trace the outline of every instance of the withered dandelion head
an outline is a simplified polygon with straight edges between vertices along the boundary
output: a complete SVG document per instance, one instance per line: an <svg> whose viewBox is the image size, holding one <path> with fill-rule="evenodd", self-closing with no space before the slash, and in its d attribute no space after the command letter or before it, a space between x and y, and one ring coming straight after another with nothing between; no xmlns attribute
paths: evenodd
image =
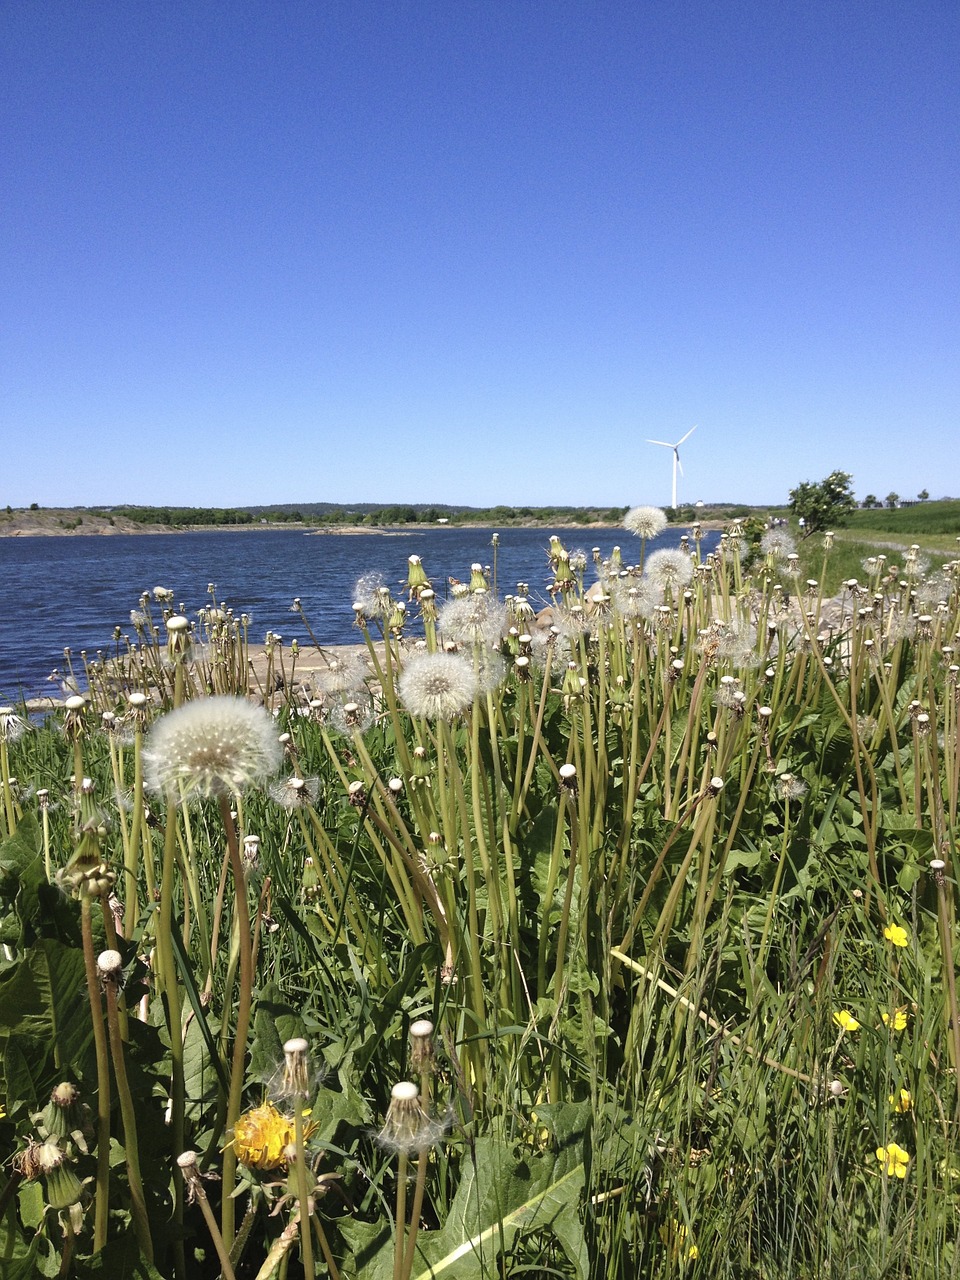
<svg viewBox="0 0 960 1280"><path fill-rule="evenodd" d="M150 732L143 753L146 786L152 791L179 793L185 798L234 795L255 784L265 781L276 772L281 762L282 752L272 717L266 710L240 698L220 696L190 702L158 719Z"/></svg>
<svg viewBox="0 0 960 1280"><path fill-rule="evenodd" d="M436 1144L445 1133L445 1124L431 1117L422 1107L418 1085L408 1080L395 1085L391 1092L391 1100L383 1126L376 1136L377 1143L386 1149L397 1153L414 1154Z"/></svg>

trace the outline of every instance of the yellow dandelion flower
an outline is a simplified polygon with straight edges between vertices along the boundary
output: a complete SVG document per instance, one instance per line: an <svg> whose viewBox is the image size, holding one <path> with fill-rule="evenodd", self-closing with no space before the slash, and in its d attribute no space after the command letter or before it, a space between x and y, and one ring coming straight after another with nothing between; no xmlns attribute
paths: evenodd
<svg viewBox="0 0 960 1280"><path fill-rule="evenodd" d="M842 1031L846 1032L848 1031L852 1032L859 1029L860 1023L846 1010L840 1010L834 1012L832 1016L834 1023L840 1027Z"/></svg>
<svg viewBox="0 0 960 1280"><path fill-rule="evenodd" d="M286 1166L286 1149L295 1142L294 1118L278 1111L270 1102L241 1114L236 1123L232 1144L238 1160L249 1168L264 1171L279 1169ZM315 1126L307 1125L304 1129L305 1138L309 1136Z"/></svg>
<svg viewBox="0 0 960 1280"><path fill-rule="evenodd" d="M905 929L901 925L890 924L884 928L883 935L894 947L905 948L908 944L908 935Z"/></svg>
<svg viewBox="0 0 960 1280"><path fill-rule="evenodd" d="M892 1015L886 1011L881 1011L881 1017L884 1025L898 1032L905 1030L908 1024L908 1017L906 1007L898 1007Z"/></svg>
<svg viewBox="0 0 960 1280"><path fill-rule="evenodd" d="M884 1166L884 1170L888 1176L893 1176L899 1179L905 1179L910 1158L909 1153L893 1141L885 1147L876 1148L876 1157Z"/></svg>
<svg viewBox="0 0 960 1280"><path fill-rule="evenodd" d="M913 1106L913 1101L911 1092L908 1089L902 1088L897 1092L888 1096L888 1101L898 1113L907 1113L911 1111Z"/></svg>

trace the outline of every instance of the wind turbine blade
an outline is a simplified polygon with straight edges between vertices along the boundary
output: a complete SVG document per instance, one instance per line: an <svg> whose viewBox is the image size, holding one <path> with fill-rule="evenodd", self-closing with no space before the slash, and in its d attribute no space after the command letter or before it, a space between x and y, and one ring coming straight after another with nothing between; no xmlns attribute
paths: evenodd
<svg viewBox="0 0 960 1280"><path fill-rule="evenodd" d="M667 442L652 440L648 440L645 442L650 443L673 449L675 447Z"/></svg>
<svg viewBox="0 0 960 1280"><path fill-rule="evenodd" d="M679 455L677 453L676 459L677 465L681 476L685 475L684 474L681 461L680 463Z"/></svg>
<svg viewBox="0 0 960 1280"><path fill-rule="evenodd" d="M697 429L696 425L690 429L677 443L679 445L685 442L693 433Z"/></svg>

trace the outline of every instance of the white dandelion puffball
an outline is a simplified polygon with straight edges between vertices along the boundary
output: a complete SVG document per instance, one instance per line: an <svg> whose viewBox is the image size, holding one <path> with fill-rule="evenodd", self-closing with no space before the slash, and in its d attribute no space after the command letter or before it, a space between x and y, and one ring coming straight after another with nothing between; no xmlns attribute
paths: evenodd
<svg viewBox="0 0 960 1280"><path fill-rule="evenodd" d="M662 591L669 590L675 591L687 587L693 576L693 564L689 554L680 550L663 549L654 552L647 558L644 575Z"/></svg>
<svg viewBox="0 0 960 1280"><path fill-rule="evenodd" d="M651 539L656 537L666 529L668 521L664 511L656 507L650 506L637 506L629 510L623 520L623 527L643 539Z"/></svg>
<svg viewBox="0 0 960 1280"><path fill-rule="evenodd" d="M149 790L157 792L180 791L183 798L233 795L272 776L282 761L282 750L272 716L265 710L241 698L219 696L192 701L158 719L151 731L144 748L145 781Z"/></svg>
<svg viewBox="0 0 960 1280"><path fill-rule="evenodd" d="M451 720L468 708L477 696L479 684L477 675L471 662L464 657L451 653L425 653L413 656L404 668L398 683L399 693L405 707L412 715L433 720Z"/></svg>
<svg viewBox="0 0 960 1280"><path fill-rule="evenodd" d="M782 528L777 527L767 531L760 540L760 547L763 552L770 555L775 559L785 559L790 555L796 552L796 546L794 540L788 531Z"/></svg>

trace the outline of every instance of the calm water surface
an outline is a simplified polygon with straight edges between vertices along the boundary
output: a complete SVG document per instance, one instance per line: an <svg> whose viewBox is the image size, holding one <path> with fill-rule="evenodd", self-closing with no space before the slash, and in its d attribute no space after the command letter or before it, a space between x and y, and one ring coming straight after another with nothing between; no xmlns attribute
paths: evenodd
<svg viewBox="0 0 960 1280"><path fill-rule="evenodd" d="M130 615L143 591L159 586L170 588L189 617L208 602L207 583L216 583L217 599L252 617L251 637L259 643L268 630L281 633L286 641L309 642L299 617L289 612L292 599L298 595L317 638L329 645L357 640L351 607L355 582L362 573L379 570L396 586L405 581L408 556L419 554L439 595L445 594L448 578L469 579L471 563L493 564L492 529L429 528L400 533L310 536L300 529L158 535L0 538L0 698L9 699L59 691L47 678L55 668L63 670L65 645L75 653L109 650L116 625L131 633ZM528 581L533 599L546 603L548 529L501 529L497 582L500 594L514 591L517 581ZM567 549L600 547L604 559L618 543L629 563L640 544L621 528L559 531ZM681 530L674 527L650 546L677 546ZM713 547L717 534L704 539L705 550Z"/></svg>

